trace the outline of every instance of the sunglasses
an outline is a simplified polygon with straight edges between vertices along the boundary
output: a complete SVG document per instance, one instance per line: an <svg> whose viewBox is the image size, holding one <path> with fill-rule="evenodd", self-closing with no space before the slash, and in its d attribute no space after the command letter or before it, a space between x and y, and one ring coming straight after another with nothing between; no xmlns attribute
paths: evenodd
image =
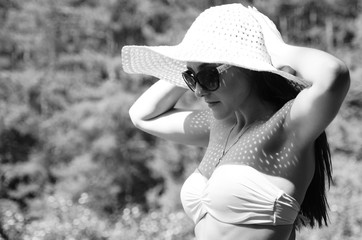
<svg viewBox="0 0 362 240"><path fill-rule="evenodd" d="M220 74L225 71L231 67L232 66L224 64L217 67L209 67L202 70L197 73L196 73L191 69L189 69L181 74L185 82L190 89L190 90L194 92L196 88L196 84L198 83L204 90L211 91L216 91L220 86Z"/></svg>

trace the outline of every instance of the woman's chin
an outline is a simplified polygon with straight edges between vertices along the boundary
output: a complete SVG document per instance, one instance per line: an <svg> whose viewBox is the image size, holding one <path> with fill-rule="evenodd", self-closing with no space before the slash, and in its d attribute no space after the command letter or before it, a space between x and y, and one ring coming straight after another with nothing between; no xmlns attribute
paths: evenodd
<svg viewBox="0 0 362 240"><path fill-rule="evenodd" d="M231 116L230 115L225 113L226 112L219 111L216 109L210 108L212 111L213 115L216 120L222 120L227 119Z"/></svg>

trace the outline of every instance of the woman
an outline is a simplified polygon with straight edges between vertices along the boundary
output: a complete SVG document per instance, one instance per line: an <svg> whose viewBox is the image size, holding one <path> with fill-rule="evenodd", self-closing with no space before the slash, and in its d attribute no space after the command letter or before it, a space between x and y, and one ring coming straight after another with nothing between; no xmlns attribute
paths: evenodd
<svg viewBox="0 0 362 240"><path fill-rule="evenodd" d="M134 103L129 112L135 126L153 135L179 143L208 147L199 166L186 181L181 191L181 200L186 212L195 223L195 235L198 240L228 239L294 239L297 223L314 226L316 222L320 225L327 224L327 203L325 197L325 177L331 181L331 170L329 150L324 131L336 115L349 88L349 73L345 64L338 59L322 51L288 45L283 42L273 23L256 9L246 8L240 4L229 4L210 8L202 13L194 22L179 45L158 47L126 46L121 53L125 72L149 74L161 79L151 87ZM207 110L188 110L175 108L175 104L186 91L186 85L209 106ZM296 76L281 70L286 67L295 70Z"/></svg>

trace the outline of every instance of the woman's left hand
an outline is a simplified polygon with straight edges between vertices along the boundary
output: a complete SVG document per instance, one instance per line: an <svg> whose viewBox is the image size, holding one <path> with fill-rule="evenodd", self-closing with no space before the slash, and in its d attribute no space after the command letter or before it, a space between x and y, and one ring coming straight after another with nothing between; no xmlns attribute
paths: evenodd
<svg viewBox="0 0 362 240"><path fill-rule="evenodd" d="M278 68L278 69L288 65L287 63L283 61L283 56L282 51L286 50L288 45L284 42L280 33L273 22L266 16L260 12L254 7L248 7L248 8L253 17L256 19L262 28L262 30L264 37L264 41L268 52L271 57L272 63L274 67Z"/></svg>

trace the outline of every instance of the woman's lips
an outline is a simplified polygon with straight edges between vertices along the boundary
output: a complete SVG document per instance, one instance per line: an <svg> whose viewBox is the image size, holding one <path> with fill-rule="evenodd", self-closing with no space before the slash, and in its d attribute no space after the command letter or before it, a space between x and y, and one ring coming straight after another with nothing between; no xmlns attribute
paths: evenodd
<svg viewBox="0 0 362 240"><path fill-rule="evenodd" d="M220 102L216 101L215 102L209 101L211 102L205 102L209 105L207 106L211 108L215 106Z"/></svg>

